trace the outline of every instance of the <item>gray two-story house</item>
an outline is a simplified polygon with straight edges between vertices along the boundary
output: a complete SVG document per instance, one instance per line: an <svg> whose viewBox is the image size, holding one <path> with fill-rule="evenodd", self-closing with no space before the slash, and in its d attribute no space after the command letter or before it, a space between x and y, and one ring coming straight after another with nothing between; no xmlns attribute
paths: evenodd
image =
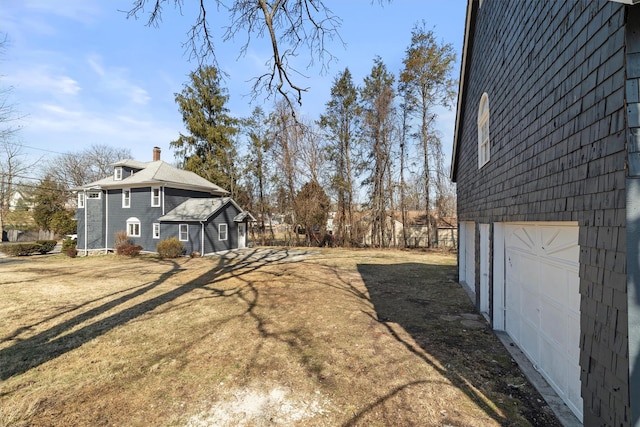
<svg viewBox="0 0 640 427"><path fill-rule="evenodd" d="M176 168L160 160L160 148L154 148L153 162L141 162L128 159L113 163L113 175L75 189L78 198L77 221L77 247L79 251L108 251L113 249L116 232L124 231L133 243L142 246L144 252L156 252L157 244L162 240L173 237L178 238L184 245L186 254L197 252L203 255L245 247L247 243L247 225L254 218L227 195L228 191L191 172Z"/></svg>

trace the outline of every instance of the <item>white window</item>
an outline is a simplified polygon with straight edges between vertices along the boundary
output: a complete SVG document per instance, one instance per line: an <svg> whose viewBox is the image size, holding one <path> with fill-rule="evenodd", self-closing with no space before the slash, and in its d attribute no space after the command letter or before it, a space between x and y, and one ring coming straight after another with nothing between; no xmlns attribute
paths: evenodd
<svg viewBox="0 0 640 427"><path fill-rule="evenodd" d="M160 237L160 224L158 223L153 223L153 239L159 239Z"/></svg>
<svg viewBox="0 0 640 427"><path fill-rule="evenodd" d="M227 229L227 224L220 224L218 225L219 231L219 240L222 241L227 240L227 234L228 236Z"/></svg>
<svg viewBox="0 0 640 427"><path fill-rule="evenodd" d="M179 227L179 241L188 241L188 224L180 224Z"/></svg>
<svg viewBox="0 0 640 427"><path fill-rule="evenodd" d="M85 196L84 192L78 192L78 208L84 208L85 206Z"/></svg>
<svg viewBox="0 0 640 427"><path fill-rule="evenodd" d="M484 93L481 98L478 111L478 168L482 167L490 161L490 141L489 126L490 120L489 101L487 93Z"/></svg>
<svg viewBox="0 0 640 427"><path fill-rule="evenodd" d="M101 192L99 191L89 191L91 192L87 192L87 198L90 199L100 199L101 197Z"/></svg>
<svg viewBox="0 0 640 427"><path fill-rule="evenodd" d="M116 181L122 180L123 175L123 171L122 167L116 167L114 170L114 180L118 180Z"/></svg>
<svg viewBox="0 0 640 427"><path fill-rule="evenodd" d="M138 218L133 217L126 220L127 227L127 236L134 237L140 237L141 235L140 230L141 232L140 222Z"/></svg>
<svg viewBox="0 0 640 427"><path fill-rule="evenodd" d="M160 188L158 187L153 187L151 190L151 206L154 207L159 207L160 205Z"/></svg>
<svg viewBox="0 0 640 427"><path fill-rule="evenodd" d="M129 208L131 204L131 190L129 189L123 189L122 196L122 207L125 208Z"/></svg>

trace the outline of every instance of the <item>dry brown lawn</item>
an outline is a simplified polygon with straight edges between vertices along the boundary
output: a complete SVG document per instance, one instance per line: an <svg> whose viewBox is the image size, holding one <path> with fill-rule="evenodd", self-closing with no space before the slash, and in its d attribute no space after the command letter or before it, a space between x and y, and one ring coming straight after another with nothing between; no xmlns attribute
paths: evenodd
<svg viewBox="0 0 640 427"><path fill-rule="evenodd" d="M559 424L487 326L483 327L463 289L455 282L455 255L404 251L256 248L218 257L170 260L144 256L133 260L110 255L71 259L60 255L0 259L0 426L518 426Z"/></svg>

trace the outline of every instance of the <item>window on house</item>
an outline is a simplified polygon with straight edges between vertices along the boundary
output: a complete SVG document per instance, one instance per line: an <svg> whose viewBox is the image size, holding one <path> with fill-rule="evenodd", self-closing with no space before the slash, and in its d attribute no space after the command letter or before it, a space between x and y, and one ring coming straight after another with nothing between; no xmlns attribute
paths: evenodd
<svg viewBox="0 0 640 427"><path fill-rule="evenodd" d="M219 231L218 229L219 235L219 240L222 241L227 240L227 234L228 236L227 229L227 224L220 224L218 225Z"/></svg>
<svg viewBox="0 0 640 427"><path fill-rule="evenodd" d="M179 227L179 241L188 241L188 224L180 224Z"/></svg>
<svg viewBox="0 0 640 427"><path fill-rule="evenodd" d="M116 167L114 170L114 180L122 180L123 175L123 171L122 167Z"/></svg>
<svg viewBox="0 0 640 427"><path fill-rule="evenodd" d="M85 196L84 192L78 192L78 208L84 208L85 206Z"/></svg>
<svg viewBox="0 0 640 427"><path fill-rule="evenodd" d="M122 207L125 208L129 208L131 204L131 190L129 189L123 189L122 196Z"/></svg>
<svg viewBox="0 0 640 427"><path fill-rule="evenodd" d="M101 197L101 192L99 191L89 191L91 192L87 192L87 198L90 199L100 199Z"/></svg>
<svg viewBox="0 0 640 427"><path fill-rule="evenodd" d="M133 217L126 220L127 229L127 236L134 237L140 237L141 235L141 231L140 222L138 218Z"/></svg>
<svg viewBox="0 0 640 427"><path fill-rule="evenodd" d="M160 187L156 187L151 189L151 206L154 207L159 207L160 205Z"/></svg>
<svg viewBox="0 0 640 427"><path fill-rule="evenodd" d="M487 93L484 93L481 98L478 111L478 168L482 167L489 162L490 156L490 146L489 123L490 114L489 109L489 101Z"/></svg>
<svg viewBox="0 0 640 427"><path fill-rule="evenodd" d="M159 239L160 237L160 224L158 223L153 223L153 239Z"/></svg>

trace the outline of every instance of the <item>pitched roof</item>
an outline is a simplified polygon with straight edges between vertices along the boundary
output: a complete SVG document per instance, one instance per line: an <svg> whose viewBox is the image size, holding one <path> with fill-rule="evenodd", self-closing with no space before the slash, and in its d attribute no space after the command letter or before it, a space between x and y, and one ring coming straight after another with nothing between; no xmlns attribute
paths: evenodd
<svg viewBox="0 0 640 427"><path fill-rule="evenodd" d="M77 188L75 190L94 188L115 188L141 186L164 185L179 188L210 192L216 195L223 195L229 192L192 172L176 168L161 160L149 162L140 162L128 159L112 164L112 166L125 166L140 170L120 180L115 180L113 175Z"/></svg>
<svg viewBox="0 0 640 427"><path fill-rule="evenodd" d="M234 205L241 213L234 217L234 221L241 222L246 218L253 219L250 213L242 210L233 199L229 197L215 198L192 198L187 200L166 214L160 217L158 221L165 221L169 222L176 221L192 222L206 221L225 206L230 203Z"/></svg>

